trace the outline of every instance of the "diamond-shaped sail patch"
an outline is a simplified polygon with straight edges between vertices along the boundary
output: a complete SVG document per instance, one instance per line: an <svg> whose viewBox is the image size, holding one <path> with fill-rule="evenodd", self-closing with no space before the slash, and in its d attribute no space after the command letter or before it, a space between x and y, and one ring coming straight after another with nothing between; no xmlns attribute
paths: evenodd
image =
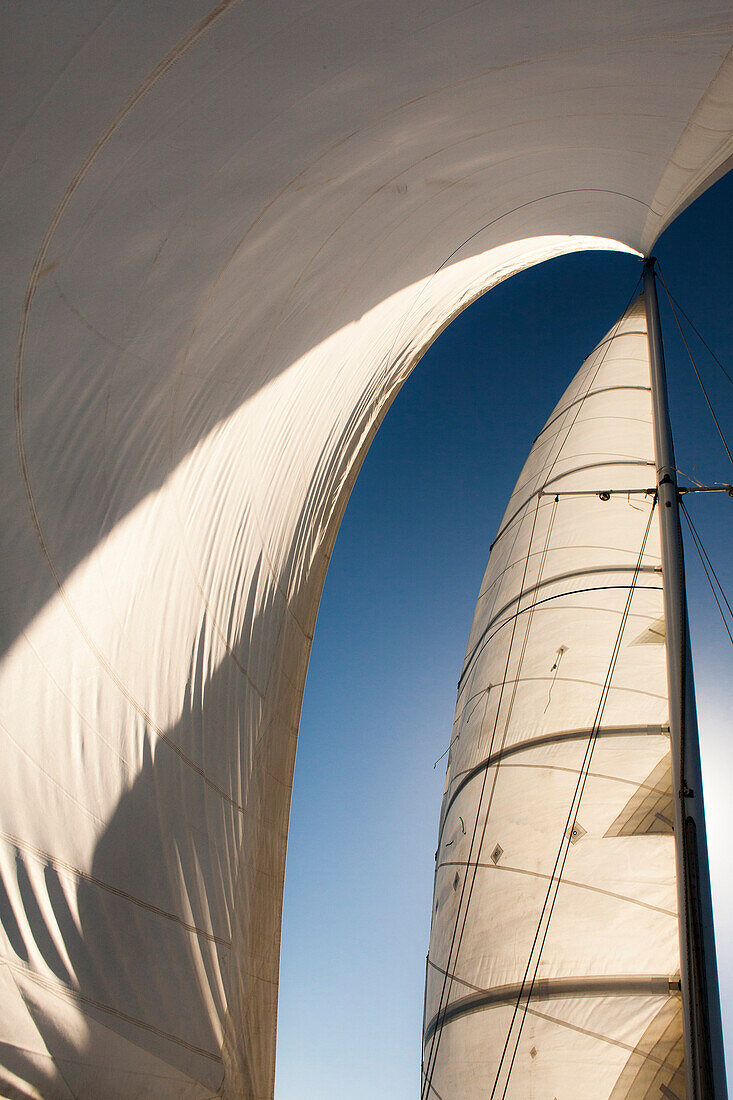
<svg viewBox="0 0 733 1100"><path fill-rule="evenodd" d="M565 835L567 836L572 844L576 844L580 840L587 834L587 830L576 820L568 828Z"/></svg>

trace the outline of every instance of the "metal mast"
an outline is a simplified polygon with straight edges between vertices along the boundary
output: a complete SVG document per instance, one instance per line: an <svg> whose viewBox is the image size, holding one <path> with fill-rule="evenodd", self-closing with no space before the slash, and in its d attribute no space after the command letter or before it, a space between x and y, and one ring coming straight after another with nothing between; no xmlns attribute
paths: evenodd
<svg viewBox="0 0 733 1100"><path fill-rule="evenodd" d="M702 788L695 695L689 633L677 477L669 415L665 367L654 270L655 258L647 259L644 270L644 293L650 357L653 419L663 578L668 692L674 801L674 817L680 941L681 993L682 998L687 1100L726 1100L727 1093Z"/></svg>

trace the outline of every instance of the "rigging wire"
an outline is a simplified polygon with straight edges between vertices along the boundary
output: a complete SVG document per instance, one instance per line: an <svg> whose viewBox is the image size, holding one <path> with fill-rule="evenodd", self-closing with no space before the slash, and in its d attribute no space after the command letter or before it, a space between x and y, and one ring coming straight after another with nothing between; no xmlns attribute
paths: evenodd
<svg viewBox="0 0 733 1100"><path fill-rule="evenodd" d="M680 499L680 508L685 517L704 570L707 579L722 619L724 627L732 645L733 643L733 634L729 626L713 581L713 577L729 614L733 620L733 610L715 570L703 545L702 541L683 500Z"/></svg>
<svg viewBox="0 0 733 1100"><path fill-rule="evenodd" d="M440 761L449 753L451 748L458 738L459 735L456 735L450 742L448 747L446 749L436 760L433 765L433 769L435 769Z"/></svg>
<svg viewBox="0 0 733 1100"><path fill-rule="evenodd" d="M664 280L660 269L659 273L670 301L674 304L686 320L690 326L729 382L733 385L733 376L730 375L715 352L706 341L694 323L681 305L674 297L664 283ZM657 261L658 270L659 265Z"/></svg>
<svg viewBox="0 0 733 1100"><path fill-rule="evenodd" d="M521 1017L518 1031L501 1097L505 1100L525 1020L538 972L571 842L572 830L575 826L589 771L596 742L618 657L624 632L643 559L657 501L655 496L650 512L625 606L601 693L592 730L581 766L544 901L510 1022L489 1100L494 1099L521 1002L525 996L525 986L532 964L532 960L544 922L545 926Z"/></svg>
<svg viewBox="0 0 733 1100"><path fill-rule="evenodd" d="M692 366L713 420L715 424L728 457L733 466L733 456L727 442L696 364L683 329L673 300L658 264L659 276L666 292L679 331Z"/></svg>

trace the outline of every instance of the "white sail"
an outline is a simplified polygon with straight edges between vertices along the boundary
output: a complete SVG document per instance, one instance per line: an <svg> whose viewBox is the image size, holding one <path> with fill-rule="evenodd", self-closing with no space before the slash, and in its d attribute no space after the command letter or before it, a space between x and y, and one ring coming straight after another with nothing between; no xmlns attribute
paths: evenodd
<svg viewBox="0 0 733 1100"><path fill-rule="evenodd" d="M0 812L0 1092L44 1099L231 1096L269 1100L273 1092L281 904L295 746L308 657L329 556L358 467L393 396L433 339L461 309L503 278L550 257L585 248L648 249L662 229L727 163L733 122L731 26L718 0L675 0L675 4L566 4L324 0L316 5L208 0L24 1L2 7L6 46L0 165L4 224L0 305L4 362L0 416L2 623L0 663L0 758L5 786Z"/></svg>
<svg viewBox="0 0 733 1100"><path fill-rule="evenodd" d="M582 1097L586 1100L684 1096L677 908L659 531L653 495L643 491L655 485L649 364L643 301L639 298L587 358L533 445L492 548L480 593L460 682L440 826L426 995L423 1094L450 1100Z"/></svg>

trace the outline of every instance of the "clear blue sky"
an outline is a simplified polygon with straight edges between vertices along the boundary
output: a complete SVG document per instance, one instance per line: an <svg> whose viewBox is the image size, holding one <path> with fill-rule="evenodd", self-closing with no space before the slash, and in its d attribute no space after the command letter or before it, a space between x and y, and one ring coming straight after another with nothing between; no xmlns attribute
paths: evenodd
<svg viewBox="0 0 733 1100"><path fill-rule="evenodd" d="M388 1100L418 1096L425 954L428 944L434 853L445 766L432 767L447 746L455 703L455 690L488 549L531 443L581 362L623 311L640 271L640 263L630 256L589 252L550 262L510 279L469 308L441 336L406 383L371 447L348 506L326 581L308 676L298 749L286 879L276 1089L276 1100ZM691 545L687 551L693 637L728 1059L733 1072L733 736L730 719L733 654ZM669 286L733 376L733 177L732 172L677 219L655 249ZM703 401L669 311L661 301L678 466L702 482L733 481L733 472ZM692 497L691 510L730 599L733 594L733 499ZM702 350L695 358L733 445L733 388Z"/></svg>

